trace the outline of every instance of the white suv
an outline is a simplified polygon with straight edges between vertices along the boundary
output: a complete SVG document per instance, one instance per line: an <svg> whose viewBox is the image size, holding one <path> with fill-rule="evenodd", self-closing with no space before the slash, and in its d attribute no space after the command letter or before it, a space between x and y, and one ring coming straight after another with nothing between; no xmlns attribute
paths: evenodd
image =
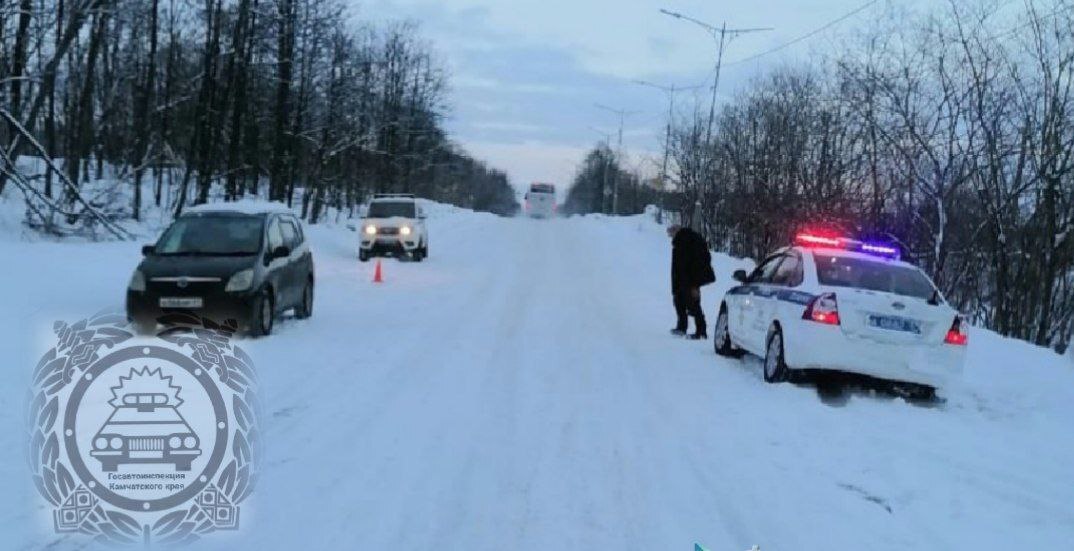
<svg viewBox="0 0 1074 551"><path fill-rule="evenodd" d="M935 390L961 374L967 343L966 325L956 310L948 305L929 277L916 266L900 261L896 248L836 237L798 234L795 245L784 248L767 257L750 275L739 269L733 276L740 284L728 291L722 300L713 336L717 354L731 357L744 351L764 358L764 379L768 382L786 381L797 370L835 370L912 384L916 394L930 398Z"/></svg>
<svg viewBox="0 0 1074 551"><path fill-rule="evenodd" d="M361 234L359 258L363 263L373 256L407 254L415 261L419 262L428 256L428 235L425 223L425 213L412 194L377 194L369 204L360 228Z"/></svg>

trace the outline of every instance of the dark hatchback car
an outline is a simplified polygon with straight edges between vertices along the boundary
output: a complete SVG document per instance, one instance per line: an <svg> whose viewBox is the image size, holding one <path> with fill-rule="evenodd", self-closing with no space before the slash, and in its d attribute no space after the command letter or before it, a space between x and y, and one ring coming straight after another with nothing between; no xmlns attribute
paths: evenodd
<svg viewBox="0 0 1074 551"><path fill-rule="evenodd" d="M312 315L314 282L313 259L299 220L282 205L252 202L198 206L189 210L173 222L156 244L143 247L144 258L132 276L127 293L126 307L128 317L140 331L147 332L154 329L160 316L173 312L191 312L219 323L234 319L240 329L254 336L271 334L275 316L293 308L298 319Z"/></svg>

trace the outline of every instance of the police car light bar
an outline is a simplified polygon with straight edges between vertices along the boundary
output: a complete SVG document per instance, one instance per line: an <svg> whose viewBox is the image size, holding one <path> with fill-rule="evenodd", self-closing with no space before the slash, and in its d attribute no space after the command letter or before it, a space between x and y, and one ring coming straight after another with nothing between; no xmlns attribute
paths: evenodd
<svg viewBox="0 0 1074 551"><path fill-rule="evenodd" d="M898 249L892 246L866 243L843 237L829 237L806 233L798 233L795 239L797 245L811 247L834 248L859 252L896 260L900 259L900 253Z"/></svg>

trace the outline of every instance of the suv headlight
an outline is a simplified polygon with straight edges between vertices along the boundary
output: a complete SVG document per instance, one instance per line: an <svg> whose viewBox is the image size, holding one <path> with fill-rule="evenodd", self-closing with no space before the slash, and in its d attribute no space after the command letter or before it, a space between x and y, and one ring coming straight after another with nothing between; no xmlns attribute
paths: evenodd
<svg viewBox="0 0 1074 551"><path fill-rule="evenodd" d="M409 226L404 226L400 228L400 231L401 235L405 236L409 236L410 235L412 230Z"/></svg>
<svg viewBox="0 0 1074 551"><path fill-rule="evenodd" d="M377 233L377 229L375 225L371 224L364 226L364 233L367 235L374 235Z"/></svg>
<svg viewBox="0 0 1074 551"><path fill-rule="evenodd" d="M236 273L229 279L225 289L226 292L235 292L246 291L252 286L254 275L253 269L246 269Z"/></svg>
<svg viewBox="0 0 1074 551"><path fill-rule="evenodd" d="M136 269L133 273L130 280L129 285L129 289L133 291L146 291L146 281L144 275L141 271Z"/></svg>

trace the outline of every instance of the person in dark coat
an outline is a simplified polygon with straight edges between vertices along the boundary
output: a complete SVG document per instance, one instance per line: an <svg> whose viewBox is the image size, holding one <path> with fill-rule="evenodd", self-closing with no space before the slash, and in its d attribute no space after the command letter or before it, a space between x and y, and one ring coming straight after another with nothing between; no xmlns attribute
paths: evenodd
<svg viewBox="0 0 1074 551"><path fill-rule="evenodd" d="M700 288L715 281L715 275L711 266L711 258L707 242L700 234L693 230L676 225L668 226L667 232L672 241L672 261L671 278L673 299L677 317L677 325L670 333L680 336L685 336L688 328L688 316L693 316L695 323L695 333L690 335L690 339L707 339L707 327L701 304Z"/></svg>

